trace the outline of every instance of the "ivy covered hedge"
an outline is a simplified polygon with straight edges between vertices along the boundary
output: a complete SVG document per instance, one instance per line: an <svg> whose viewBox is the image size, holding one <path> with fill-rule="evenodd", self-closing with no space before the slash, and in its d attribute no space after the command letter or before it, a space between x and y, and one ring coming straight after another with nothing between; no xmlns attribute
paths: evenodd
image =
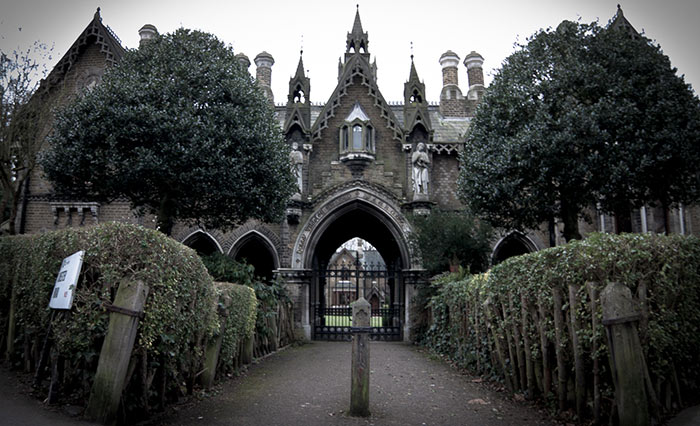
<svg viewBox="0 0 700 426"><path fill-rule="evenodd" d="M484 274L459 278L455 275L443 276L432 282L434 294L428 304L432 317L421 342L475 373L502 381L511 391L524 393L527 398L543 397L561 413L576 413L579 420L606 421L613 411L614 391L608 360L608 345L601 315L600 293L608 282L619 282L629 287L640 311L638 328L648 371L648 392L652 415L658 418L678 408L700 389L700 285L700 240L695 237L630 234L623 235L595 234L585 240L509 259Z"/></svg>
<svg viewBox="0 0 700 426"><path fill-rule="evenodd" d="M123 400L125 417L132 418L146 414L153 405L161 407L192 389L196 376L201 370L206 342L221 330L222 325L217 312L217 303L222 294L232 300L232 313L224 327L227 357L234 353L232 346L252 334L251 318L255 318L256 298L250 289L237 286L217 289L197 253L158 232L127 224L110 223L99 226L59 231L36 235L0 238L0 324L6 332L2 333L2 347L13 366L31 372L36 368L50 317L49 298L63 258L79 250L85 250L84 261L71 312L59 311L53 322L53 348L61 358L65 369L62 386L64 396L81 405L87 402L110 315L105 306L113 301L118 286L124 280L141 280L149 286L149 292L128 371L126 391ZM220 365L225 366L231 361L223 359Z"/></svg>
<svg viewBox="0 0 700 426"><path fill-rule="evenodd" d="M252 356L261 357L297 340L294 334L293 315L293 305L280 281L265 282L255 274L254 266L239 262L218 252L209 255L204 255L202 259L209 272L215 280L239 283L253 288L258 302Z"/></svg>

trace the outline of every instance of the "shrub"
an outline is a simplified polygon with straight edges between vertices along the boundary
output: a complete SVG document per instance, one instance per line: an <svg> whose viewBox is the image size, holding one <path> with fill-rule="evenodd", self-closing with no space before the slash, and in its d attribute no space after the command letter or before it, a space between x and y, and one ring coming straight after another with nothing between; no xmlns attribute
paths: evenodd
<svg viewBox="0 0 700 426"><path fill-rule="evenodd" d="M593 234L589 239L509 259L484 274L458 279L453 276L442 276L431 285L436 293L429 303L433 321L422 337L423 343L476 373L497 378L514 391L523 391L530 397L550 391L560 399L560 411L568 409L567 385L557 385L558 368L555 361L558 350L564 364L564 380L574 378L573 332L578 339L582 358L588 408L578 415L583 419L608 414L612 409L613 387L609 369L606 333L601 321L600 292L608 282L619 282L629 287L640 308L639 333L655 396L664 406L652 406L652 412L669 412L686 398L700 389L700 334L700 239L693 237L640 234ZM563 325L556 330L554 317L559 314ZM561 309L557 310L555 300L561 296ZM573 331L572 315L579 328Z"/></svg>
<svg viewBox="0 0 700 426"><path fill-rule="evenodd" d="M125 280L141 280L149 286L149 294L144 309L145 317L140 322L123 400L127 416L146 413L152 404L163 405L190 390L203 361L203 349L206 342L220 327L215 308L217 296L212 280L197 253L158 232L127 224L109 223L94 227L64 230L37 235L0 238L0 315L8 324L10 300L14 301L16 329L9 356L14 365L30 371L35 368L50 316L48 302L62 259L79 250L85 250L84 261L71 310L58 312L53 322L53 347L65 361L63 391L81 405L87 401L109 319L105 305L112 302L119 284ZM236 299L234 317L228 321L238 321L238 315L246 316L255 305L254 297L235 297L241 290L226 290ZM231 341L250 331L243 322L227 329Z"/></svg>

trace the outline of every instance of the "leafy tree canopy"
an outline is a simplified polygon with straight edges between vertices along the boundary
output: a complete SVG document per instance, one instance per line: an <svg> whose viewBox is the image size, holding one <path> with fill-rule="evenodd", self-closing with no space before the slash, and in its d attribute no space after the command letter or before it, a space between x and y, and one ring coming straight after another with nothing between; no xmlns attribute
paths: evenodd
<svg viewBox="0 0 700 426"><path fill-rule="evenodd" d="M478 108L466 141L459 184L461 197L473 210L496 226L519 229L530 228L556 217L564 223L564 236L567 240L579 238L578 221L588 206L599 205L605 212L629 215L629 208L660 203L667 207L677 203L690 203L700 198L697 167L700 156L700 105L692 90L676 72L660 49L643 36L633 37L621 30L565 21L555 30L541 30L504 61Z"/></svg>
<svg viewBox="0 0 700 426"><path fill-rule="evenodd" d="M444 272L449 270L450 266L462 266L471 273L484 272L488 267L489 255L491 251L490 241L493 237L492 228L486 223L480 221L467 211L448 211L434 210L428 215L418 215L411 217L414 228L411 241L420 251L424 266L432 275Z"/></svg>
<svg viewBox="0 0 700 426"><path fill-rule="evenodd" d="M251 217L273 222L281 217L286 203L295 188L288 161L288 152L268 101L247 72L239 64L232 50L211 34L181 28L173 33L156 37L137 50L129 50L119 62L105 73L102 83L79 97L58 114L50 148L42 160L42 166L59 194L100 201L126 198L135 206L157 215L161 231L169 233L175 219L198 222L208 227L229 228Z"/></svg>
<svg viewBox="0 0 700 426"><path fill-rule="evenodd" d="M51 105L37 96L32 98L38 86L40 78L46 73L46 68L40 64L43 59L50 58L52 49L41 43L36 42L26 50L16 50L12 52L0 51L0 224L6 221L7 231L11 234L16 233L15 224L21 192L25 182L35 168L37 155L42 145L45 130L43 125L50 114ZM0 233L5 232L5 224L3 224Z"/></svg>

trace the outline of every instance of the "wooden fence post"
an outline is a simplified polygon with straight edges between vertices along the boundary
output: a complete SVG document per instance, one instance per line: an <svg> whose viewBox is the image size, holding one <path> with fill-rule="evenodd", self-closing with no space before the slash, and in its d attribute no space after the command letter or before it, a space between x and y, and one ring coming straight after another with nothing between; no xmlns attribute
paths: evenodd
<svg viewBox="0 0 700 426"><path fill-rule="evenodd" d="M650 424L647 395L645 389L645 364L641 345L638 334L637 325L639 318L639 313L635 302L628 287L620 283L610 282L600 294L603 316L603 323L606 327L609 349L611 370L614 384L620 426L644 426Z"/></svg>
<svg viewBox="0 0 700 426"><path fill-rule="evenodd" d="M132 352L137 332L138 325L149 290L148 286L141 281L125 281L121 282L116 294L114 303L108 308L111 312L108 330L104 340L93 385L86 410L86 418L105 424L114 424L117 419L117 413Z"/></svg>
<svg viewBox="0 0 700 426"><path fill-rule="evenodd" d="M369 416L369 401L370 359L369 336L370 338L371 305L361 296L357 301L352 304L352 356L351 379L351 396L350 415L364 417Z"/></svg>

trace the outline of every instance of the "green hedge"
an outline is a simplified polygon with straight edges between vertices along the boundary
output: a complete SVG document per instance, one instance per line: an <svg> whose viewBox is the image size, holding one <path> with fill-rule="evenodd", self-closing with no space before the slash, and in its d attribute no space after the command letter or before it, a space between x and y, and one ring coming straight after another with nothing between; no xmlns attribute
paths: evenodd
<svg viewBox="0 0 700 426"><path fill-rule="evenodd" d="M225 313L218 332L223 328L224 332L219 357L219 366L216 370L222 373L229 373L235 370L237 365L245 338L252 336L255 330L258 303L253 288L244 285L216 282L216 289L219 296L217 305Z"/></svg>
<svg viewBox="0 0 700 426"><path fill-rule="evenodd" d="M660 404L652 404L652 414L657 416L674 411L700 388L700 281L700 240L695 237L630 234L623 235L595 234L585 240L509 259L485 274L462 278L453 275L440 277L432 284L435 295L430 299L431 323L422 337L423 343L476 373L501 380L513 391L522 392L530 398L548 393L547 398L560 413L576 408L574 347L572 329L578 340L578 350L583 360L579 397L585 402L578 420L607 418L612 409L614 391L609 369L606 333L601 323L600 292L608 282L617 281L629 287L640 308L639 332L655 398ZM564 321L556 333L555 316ZM557 369L557 354L563 366Z"/></svg>
<svg viewBox="0 0 700 426"><path fill-rule="evenodd" d="M204 255L202 259L209 272L215 280L239 283L253 288L258 302L257 317L256 315L253 353L254 357L260 357L275 351L280 347L293 343L296 339L294 334L293 317L293 306L281 282L275 281L267 283L255 275L254 266L239 262L218 252L208 255Z"/></svg>
<svg viewBox="0 0 700 426"><path fill-rule="evenodd" d="M144 310L146 316L140 323L123 401L127 417L134 418L148 412L150 406L161 406L192 390L196 375L201 369L206 342L221 326L215 306L220 295L224 291L235 303L226 328L227 353L232 353L230 346L250 333L249 318L255 310L255 300L249 290L234 288L216 291L210 276L196 252L158 232L127 224L109 223L100 226L66 230L35 235L0 238L0 324L6 331L11 322L10 305L14 306L15 337L8 346L7 333L3 333L3 348L10 346L8 356L14 366L31 372L36 366L50 316L48 302L62 259L79 250L85 250L84 262L71 312L59 312L53 323L54 347L65 360L63 395L82 405L87 401L109 318L105 305L112 302L120 281L141 279L150 289Z"/></svg>

